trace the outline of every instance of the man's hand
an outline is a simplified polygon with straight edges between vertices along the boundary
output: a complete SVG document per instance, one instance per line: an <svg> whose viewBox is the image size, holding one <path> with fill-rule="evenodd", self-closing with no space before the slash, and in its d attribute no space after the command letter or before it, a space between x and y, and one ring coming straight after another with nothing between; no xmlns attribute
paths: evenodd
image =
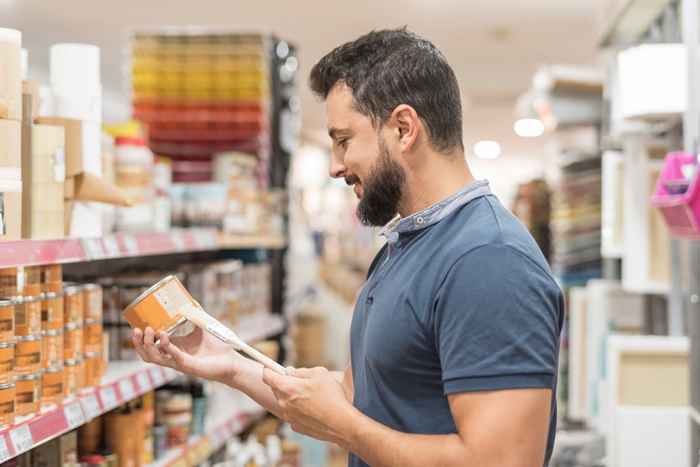
<svg viewBox="0 0 700 467"><path fill-rule="evenodd" d="M223 382L229 382L234 380L241 365L245 362L245 358L240 355L229 346L197 327L191 334L183 337L171 337L162 332L157 336L151 328L147 328L143 331L139 329L133 330L132 340L136 351L144 361L166 366L191 375ZM156 339L160 340L157 344Z"/></svg>
<svg viewBox="0 0 700 467"><path fill-rule="evenodd" d="M325 368L314 368L312 369L289 369L286 376L280 375L268 369L264 370L263 380L272 390L277 400L282 413L282 418L291 424L294 431L322 440L329 441L344 446L347 437L348 421L355 410L351 403L347 398L346 392L342 385L334 375Z"/></svg>

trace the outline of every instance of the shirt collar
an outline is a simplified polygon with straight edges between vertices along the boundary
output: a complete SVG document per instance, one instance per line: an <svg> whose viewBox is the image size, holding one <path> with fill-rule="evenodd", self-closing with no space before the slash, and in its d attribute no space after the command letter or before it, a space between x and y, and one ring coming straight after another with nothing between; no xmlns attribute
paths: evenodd
<svg viewBox="0 0 700 467"><path fill-rule="evenodd" d="M395 242L398 238L399 234L416 231L420 230L437 223L446 217L451 213L476 198L486 195L492 194L487 180L481 180L470 183L454 194L443 200L405 218L401 218L398 214L387 224L380 230L379 234L387 238L390 243Z"/></svg>

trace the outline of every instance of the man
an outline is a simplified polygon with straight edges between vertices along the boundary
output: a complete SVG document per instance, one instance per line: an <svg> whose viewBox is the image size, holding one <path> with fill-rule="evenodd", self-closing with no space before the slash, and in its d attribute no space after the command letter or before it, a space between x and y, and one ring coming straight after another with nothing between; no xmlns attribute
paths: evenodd
<svg viewBox="0 0 700 467"><path fill-rule="evenodd" d="M333 141L331 176L344 178L359 198L358 215L365 224L384 227L387 244L376 257L357 302L351 330L351 366L343 373L321 369L292 369L284 376L266 370L199 331L185 338L156 337L151 329L134 331L135 348L144 359L227 384L250 395L267 409L289 422L296 431L336 443L350 451L350 466L540 466L548 464L554 440L559 336L563 318L563 298L538 247L521 224L501 206L484 181L475 181L466 164L462 140L462 118L458 81L443 55L428 41L402 29L372 32L333 50L315 65L310 78L312 90L326 101L329 134Z"/></svg>

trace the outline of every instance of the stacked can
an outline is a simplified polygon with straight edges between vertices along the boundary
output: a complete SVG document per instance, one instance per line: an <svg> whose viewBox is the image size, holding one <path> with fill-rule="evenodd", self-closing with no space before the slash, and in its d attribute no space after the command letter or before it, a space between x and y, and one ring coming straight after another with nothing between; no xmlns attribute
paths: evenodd
<svg viewBox="0 0 700 467"><path fill-rule="evenodd" d="M85 284L83 288L84 322L83 345L83 353L84 355L86 386L94 386L98 385L103 374L106 366L103 354L103 292L101 286L94 284Z"/></svg>
<svg viewBox="0 0 700 467"><path fill-rule="evenodd" d="M15 298L15 364L16 384L15 415L21 417L33 416L39 412L41 400L42 339L42 302L39 294L40 282L35 268L25 268L25 277L28 281L24 285L25 296ZM30 272L31 278L26 272Z"/></svg>
<svg viewBox="0 0 700 467"><path fill-rule="evenodd" d="M83 358L84 318L84 286L76 284L66 284L64 288L64 306L63 310L64 330L64 342L63 355L65 386L65 397L74 397L85 384L85 370Z"/></svg>
<svg viewBox="0 0 700 467"><path fill-rule="evenodd" d="M15 305L15 299L9 298L0 299L0 429L10 425L14 422L16 387L14 378L15 364L15 343L14 339ZM4 287L5 284L4 279L8 277L0 272L0 281L4 281L0 287Z"/></svg>

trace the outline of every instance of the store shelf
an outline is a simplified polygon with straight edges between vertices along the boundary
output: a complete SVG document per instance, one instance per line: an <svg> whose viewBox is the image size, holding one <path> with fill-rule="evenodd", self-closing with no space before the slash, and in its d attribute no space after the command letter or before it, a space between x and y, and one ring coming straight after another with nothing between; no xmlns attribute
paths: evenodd
<svg viewBox="0 0 700 467"><path fill-rule="evenodd" d="M211 428L204 435L191 437L186 445L171 449L163 456L155 462L147 465L150 467L186 467L198 465L203 462L215 452L223 446L228 439L243 432L255 421L266 413L259 405L256 409L245 411L239 408L226 408L223 416L219 415L220 421L210 424Z"/></svg>
<svg viewBox="0 0 700 467"><path fill-rule="evenodd" d="M271 236L236 236L220 235L216 229L175 229L169 232L159 233L120 233L100 238L45 240L38 241L30 240L13 241L0 243L0 267L26 266L57 263L72 263L86 261L124 258L225 249L252 249L261 248L274 249L284 247L285 243L283 237Z"/></svg>
<svg viewBox="0 0 700 467"><path fill-rule="evenodd" d="M10 427L0 431L0 463L78 427L86 422L175 379L179 373L174 370L138 361L114 361L109 364L100 386L86 390L79 395L52 409L47 410L28 420L21 421ZM280 333L284 330L284 321L279 315L259 314L244 318L235 329L240 337L247 342L253 343ZM218 425L207 441L210 446L216 445L215 441L221 445L226 438L220 436L221 431L242 427L251 414L233 413ZM195 453L199 445L197 440L188 451Z"/></svg>
<svg viewBox="0 0 700 467"><path fill-rule="evenodd" d="M178 375L176 371L137 361L111 362L100 386L90 389L54 408L47 410L28 420L20 422L0 432L0 463L78 427L86 422L111 410L124 403L137 397L174 379Z"/></svg>
<svg viewBox="0 0 700 467"><path fill-rule="evenodd" d="M610 13L607 17L610 18L610 22L603 30L602 36L599 42L601 46L605 47L614 45L627 44L631 43L639 39L651 26L659 17L667 7L673 3L673 0L626 0L615 2L617 6Z"/></svg>
<svg viewBox="0 0 700 467"><path fill-rule="evenodd" d="M276 249L284 248L286 244L284 237L280 236L267 236L263 237L252 235L233 235L223 234L219 236L219 247L223 249L261 248Z"/></svg>

